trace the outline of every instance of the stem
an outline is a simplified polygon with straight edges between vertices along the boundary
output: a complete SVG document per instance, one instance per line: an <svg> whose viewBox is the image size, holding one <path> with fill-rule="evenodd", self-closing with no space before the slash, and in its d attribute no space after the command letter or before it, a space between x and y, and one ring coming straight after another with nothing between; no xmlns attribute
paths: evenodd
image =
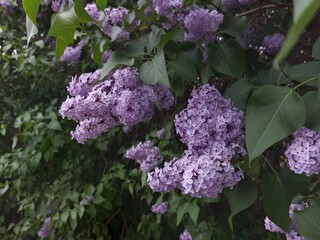
<svg viewBox="0 0 320 240"><path fill-rule="evenodd" d="M286 4L277 5L275 4L269 4L261 6L260 6L244 12L237 14L236 13L236 17L239 17L251 14L255 12L260 11L266 9L273 8L284 7L288 7L288 5Z"/></svg>
<svg viewBox="0 0 320 240"><path fill-rule="evenodd" d="M300 87L309 82L314 81L312 80L316 80L319 78L317 77L313 78L312 78L305 81L301 83L294 87L294 91L295 90Z"/></svg>

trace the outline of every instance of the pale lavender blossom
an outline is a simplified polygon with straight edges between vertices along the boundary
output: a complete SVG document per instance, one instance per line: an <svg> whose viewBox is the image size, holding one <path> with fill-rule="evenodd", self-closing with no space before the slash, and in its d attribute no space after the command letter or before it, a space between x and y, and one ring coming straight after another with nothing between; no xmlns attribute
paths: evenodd
<svg viewBox="0 0 320 240"><path fill-rule="evenodd" d="M52 0L52 4L51 7L54 12L59 12L62 6L65 2L67 0Z"/></svg>
<svg viewBox="0 0 320 240"><path fill-rule="evenodd" d="M320 171L320 133L314 131L303 127L296 131L293 135L294 139L293 140L286 151L285 154L288 160L289 168L293 171L298 174L306 174L308 177L314 174L318 174Z"/></svg>
<svg viewBox="0 0 320 240"><path fill-rule="evenodd" d="M87 197L86 195L86 200L90 203L92 203L94 199L94 196L90 195L88 195Z"/></svg>
<svg viewBox="0 0 320 240"><path fill-rule="evenodd" d="M84 45L84 42L82 41L80 41L76 47L66 47L64 51L64 52L60 58L60 61L63 62L69 62L70 64L74 64L78 63L79 60L81 55L81 51Z"/></svg>
<svg viewBox="0 0 320 240"><path fill-rule="evenodd" d="M157 214L162 215L167 212L168 207L168 203L167 202L163 202L159 204L156 204L152 205L151 210L153 213Z"/></svg>
<svg viewBox="0 0 320 240"><path fill-rule="evenodd" d="M128 125L124 125L122 128L125 134L129 134L133 129L133 126Z"/></svg>
<svg viewBox="0 0 320 240"><path fill-rule="evenodd" d="M167 30L168 30L178 23L178 21L182 20L184 18L185 14L182 13L183 1L181 0L169 0L165 1L161 0L153 0L152 2L156 13L161 16L165 16L168 20L168 22L164 23L163 22L163 27Z"/></svg>
<svg viewBox="0 0 320 240"><path fill-rule="evenodd" d="M163 157L162 156L159 148L154 146L154 144L150 141L148 141L143 143L141 142L136 146L134 146L126 151L125 156L127 158L135 160L140 164L140 169L145 172L148 172L152 170L156 167L163 161Z"/></svg>
<svg viewBox="0 0 320 240"><path fill-rule="evenodd" d="M50 218L46 218L45 221L44 221L42 226L38 233L38 236L42 238L45 238L49 236L51 232L51 231L49 226L51 222L51 218L49 217Z"/></svg>
<svg viewBox="0 0 320 240"><path fill-rule="evenodd" d="M166 129L163 128L159 130L156 132L156 134L158 139L161 140L163 139L164 131Z"/></svg>
<svg viewBox="0 0 320 240"><path fill-rule="evenodd" d="M1 0L0 2L0 6L1 6L3 10L3 14L7 16L9 16L12 12L13 10L11 4L8 0Z"/></svg>
<svg viewBox="0 0 320 240"><path fill-rule="evenodd" d="M190 233L185 229L183 233L179 236L179 240L192 240L192 237Z"/></svg>
<svg viewBox="0 0 320 240"><path fill-rule="evenodd" d="M155 86L147 85L140 80L137 69L128 67L115 70L107 75L102 81L98 82L100 75L99 71L92 73L85 73L78 77L73 77L69 85L68 90L70 95L62 104L59 111L62 116L77 121L78 123L76 130L71 132L72 137L76 139L79 143L83 143L88 139L96 138L100 135L116 125L120 125L131 126L138 123L149 120L154 116L154 109L157 104L165 108L170 108L169 103L173 105L174 98L170 90L164 90L162 86L154 85Z"/></svg>
<svg viewBox="0 0 320 240"><path fill-rule="evenodd" d="M208 44L214 41L215 37L215 34L223 20L223 14L222 14L215 10L210 11L207 9L198 8L198 9L191 10L189 14L185 18L184 23L185 29L186 27L186 32L184 37L185 41L192 42L196 42L200 41Z"/></svg>
<svg viewBox="0 0 320 240"><path fill-rule="evenodd" d="M113 7L109 7L104 10L105 18L102 23L103 32L108 36L113 39L117 41L125 41L129 40L129 36L131 31L137 27L140 23L137 19L133 20L129 29L126 29L124 24L125 18L125 16L129 13L127 9L123 7L111 8Z"/></svg>
<svg viewBox="0 0 320 240"><path fill-rule="evenodd" d="M152 15L153 9L149 6L148 5L144 11L144 13L147 17L148 16Z"/></svg>
<svg viewBox="0 0 320 240"><path fill-rule="evenodd" d="M282 46L283 43L285 39L285 37L283 34L279 33L273 33L275 34L265 36L263 40L262 47L264 52L271 55L278 53L278 52Z"/></svg>
<svg viewBox="0 0 320 240"><path fill-rule="evenodd" d="M290 226L290 230L288 233L284 231L270 220L267 216L265 219L265 222L264 220L266 230L277 233L285 234L287 240L306 240L305 238L299 235L296 222L294 216L294 211L301 211L305 208L309 206L308 205L307 203L301 203L299 204L291 204L289 210L289 214L291 221Z"/></svg>
<svg viewBox="0 0 320 240"><path fill-rule="evenodd" d="M85 10L88 14L93 20L98 21L100 16L100 12L95 3L89 3L91 4L87 4L85 8Z"/></svg>

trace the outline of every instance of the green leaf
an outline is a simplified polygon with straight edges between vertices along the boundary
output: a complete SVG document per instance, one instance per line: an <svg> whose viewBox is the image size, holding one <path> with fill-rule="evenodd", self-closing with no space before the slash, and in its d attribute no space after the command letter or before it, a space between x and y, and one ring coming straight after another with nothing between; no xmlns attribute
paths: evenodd
<svg viewBox="0 0 320 240"><path fill-rule="evenodd" d="M100 80L104 78L109 72L120 65L132 66L134 64L134 60L133 58L129 58L124 51L119 51L119 50L113 52L107 62L106 62L101 70L101 73Z"/></svg>
<svg viewBox="0 0 320 240"><path fill-rule="evenodd" d="M190 59L195 67L197 69L198 69L202 66L203 62L203 58L202 53L198 45L197 44L189 43L184 45L183 44L181 51L182 49L181 53L184 57Z"/></svg>
<svg viewBox="0 0 320 240"><path fill-rule="evenodd" d="M96 4L99 9L103 11L105 8L108 2L108 0L96 0Z"/></svg>
<svg viewBox="0 0 320 240"><path fill-rule="evenodd" d="M197 203L197 201L193 201L188 205L187 210L192 220L195 225L197 224L198 216L199 216L200 208Z"/></svg>
<svg viewBox="0 0 320 240"><path fill-rule="evenodd" d="M146 46L146 49L148 53L152 53L151 52L155 46L156 46L160 43L161 37L165 33L162 28L159 28L154 25L152 25L151 28L152 30L148 36L148 40L149 40Z"/></svg>
<svg viewBox="0 0 320 240"><path fill-rule="evenodd" d="M77 218L77 210L74 208L73 208L70 213L71 219L76 220Z"/></svg>
<svg viewBox="0 0 320 240"><path fill-rule="evenodd" d="M320 209L320 204L319 200L313 202L310 207L305 208L303 211L294 211L294 217L296 221L298 230L299 233L307 239L310 240L318 240L320 235L320 213L319 215Z"/></svg>
<svg viewBox="0 0 320 240"><path fill-rule="evenodd" d="M320 61L311 61L313 62L309 62L295 65L286 69L285 72L287 74L281 76L282 79L287 77L292 80L295 80L299 82L303 82L307 81L306 85L314 87L318 86L317 80L316 82L318 76L320 75ZM314 81L308 81L313 78L314 78Z"/></svg>
<svg viewBox="0 0 320 240"><path fill-rule="evenodd" d="M77 225L77 221L71 218L70 220L69 218L69 223L72 230L74 231L76 229Z"/></svg>
<svg viewBox="0 0 320 240"><path fill-rule="evenodd" d="M83 0L76 0L74 6L74 10L79 19L83 22L89 22L93 21L93 20L84 9L84 4Z"/></svg>
<svg viewBox="0 0 320 240"><path fill-rule="evenodd" d="M262 193L266 215L277 225L282 229L289 233L291 220L289 216L289 207L294 197L304 190L308 183L306 178L302 175L298 175L287 169L283 169L279 172L269 172L263 175L262 180Z"/></svg>
<svg viewBox="0 0 320 240"><path fill-rule="evenodd" d="M9 188L9 185L7 181L5 184L3 183L0 184L0 195L4 195Z"/></svg>
<svg viewBox="0 0 320 240"><path fill-rule="evenodd" d="M60 216L61 221L65 223L66 223L69 217L69 210L65 210L67 211L62 212Z"/></svg>
<svg viewBox="0 0 320 240"><path fill-rule="evenodd" d="M230 14L226 14L225 16L224 14L223 22L220 27L220 33L227 34L234 37L238 37L243 35L246 21L246 17L234 17L234 16Z"/></svg>
<svg viewBox="0 0 320 240"><path fill-rule="evenodd" d="M30 41L32 37L36 35L38 32L38 30L35 24L34 25L28 16L26 16L26 22L27 38L27 46L28 46Z"/></svg>
<svg viewBox="0 0 320 240"><path fill-rule="evenodd" d="M202 68L200 73L201 77L201 80L203 84L206 84L214 74L212 69L211 68L209 64L206 65Z"/></svg>
<svg viewBox="0 0 320 240"><path fill-rule="evenodd" d="M59 13L57 13L54 17L52 21L52 24L49 31L48 36L53 36L62 40L68 44L73 42L74 35L75 31L80 25L81 21L80 19L75 12L74 5L66 11Z"/></svg>
<svg viewBox="0 0 320 240"><path fill-rule="evenodd" d="M37 25L36 18L40 3L40 0L23 0L22 2L23 8L26 13L26 14L34 25Z"/></svg>
<svg viewBox="0 0 320 240"><path fill-rule="evenodd" d="M265 86L259 87L253 94L250 100L247 108L246 127L246 142L249 158L250 161L257 157L273 144L283 139L291 134L305 123L306 115L306 110L301 97L292 89L285 87L266 85Z"/></svg>
<svg viewBox="0 0 320 240"><path fill-rule="evenodd" d="M239 78L242 76L244 68L244 62L245 56L242 48L235 40L229 39L223 45L219 44L214 44L210 47L209 52L209 62L213 69L221 73L228 75L232 77Z"/></svg>
<svg viewBox="0 0 320 240"><path fill-rule="evenodd" d="M95 195L94 198L93 203L95 204L99 204L105 201L105 199L100 195Z"/></svg>
<svg viewBox="0 0 320 240"><path fill-rule="evenodd" d="M168 62L172 65L175 75L185 81L195 82L197 79L197 73L191 60L187 58L186 58L182 55L180 55L179 58L171 62Z"/></svg>
<svg viewBox="0 0 320 240"><path fill-rule="evenodd" d="M68 45L68 43L61 39L57 38L56 39L56 44L55 55L56 59L59 59L62 55L63 54L65 49Z"/></svg>
<svg viewBox="0 0 320 240"><path fill-rule="evenodd" d="M248 78L243 78L238 80L227 90L227 91L224 95L225 98L230 98L236 107L244 111L246 110L246 102L249 94L252 89L253 85L252 84Z"/></svg>
<svg viewBox="0 0 320 240"><path fill-rule="evenodd" d="M187 202L182 204L178 207L177 214L177 227L180 224L184 215L187 211L187 208L190 203L191 202Z"/></svg>
<svg viewBox="0 0 320 240"><path fill-rule="evenodd" d="M130 57L140 57L145 53L145 49L146 41L143 39L136 39L138 40L128 42L126 45L125 50L126 54Z"/></svg>
<svg viewBox="0 0 320 240"><path fill-rule="evenodd" d="M275 58L274 62L273 62L275 67L279 68L279 63L282 59L286 57L286 56L297 42L300 36L314 16L317 11L320 7L320 1L318 0L308 0L304 1L298 0L294 0L294 22L292 26L290 28L287 35L283 45L281 49Z"/></svg>
<svg viewBox="0 0 320 240"><path fill-rule="evenodd" d="M320 102L317 91L311 91L309 92L303 96L303 100L305 104L306 108L306 112L307 114L305 126L313 130L320 132Z"/></svg>
<svg viewBox="0 0 320 240"><path fill-rule="evenodd" d="M312 50L313 57L317 59L318 60L320 60L320 38L319 36L313 45Z"/></svg>
<svg viewBox="0 0 320 240"><path fill-rule="evenodd" d="M170 87L167 70L166 67L165 59L163 51L162 50L157 53L157 54L154 59L146 62L141 65L139 69L140 75L141 80L150 85L159 84L168 87Z"/></svg>
<svg viewBox="0 0 320 240"><path fill-rule="evenodd" d="M232 190L227 188L224 192L224 194L228 200L231 212L230 216L229 217L229 223L231 227L232 231L233 231L232 217L252 205L255 201L257 197L257 189L255 184L250 178L246 177L246 178L238 183Z"/></svg>

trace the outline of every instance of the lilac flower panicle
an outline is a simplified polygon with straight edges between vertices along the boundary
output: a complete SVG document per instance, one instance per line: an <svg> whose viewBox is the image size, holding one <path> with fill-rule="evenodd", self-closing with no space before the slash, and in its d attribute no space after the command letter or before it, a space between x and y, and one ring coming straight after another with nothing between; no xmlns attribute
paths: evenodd
<svg viewBox="0 0 320 240"><path fill-rule="evenodd" d="M218 29L223 20L223 15L215 10L210 11L207 9L202 9L201 8L197 9L191 10L189 14L185 18L184 23L186 30L185 36L184 37L185 41L193 42L202 41L207 44L214 41L215 37L215 33Z"/></svg>
<svg viewBox="0 0 320 240"><path fill-rule="evenodd" d="M112 50L109 50L105 51L102 55L101 59L101 63L104 64L108 61L112 53Z"/></svg>
<svg viewBox="0 0 320 240"><path fill-rule="evenodd" d="M94 196L90 195L88 195L87 197L86 195L86 200L90 203L92 203L94 199Z"/></svg>
<svg viewBox="0 0 320 240"><path fill-rule="evenodd" d="M0 6L1 6L3 10L3 13L5 16L9 16L12 12L13 10L10 2L8 1L10 0L1 0L0 2Z"/></svg>
<svg viewBox="0 0 320 240"><path fill-rule="evenodd" d="M166 109L174 102L174 98L170 90L164 90L163 87L156 85L155 86L147 85L140 80L138 71L134 68L126 67L128 68L122 68L108 74L103 80L98 83L100 76L100 72L98 71L91 73L85 73L79 76L73 77L67 89L70 95L62 104L59 111L62 116L77 121L78 124L75 130L71 132L72 137L80 143L84 143L87 139L93 139L117 125L132 126L135 124L149 120L153 117L155 105L159 105ZM149 159L143 165L148 163Z"/></svg>
<svg viewBox="0 0 320 240"><path fill-rule="evenodd" d="M277 233L285 234L287 240L306 240L305 238L299 235L296 222L294 216L294 211L301 211L305 208L309 206L308 205L307 203L302 203L298 204L291 204L289 210L289 214L291 221L290 227L290 231L288 233L284 231L270 220L267 216L265 219L265 226L266 230L268 230L272 232Z"/></svg>
<svg viewBox="0 0 320 240"><path fill-rule="evenodd" d="M277 33L273 33L275 34L265 36L263 40L262 46L264 50L267 54L273 55L277 53L280 49L285 39L285 37L283 34Z"/></svg>
<svg viewBox="0 0 320 240"><path fill-rule="evenodd" d="M294 139L286 150L285 155L288 160L289 168L293 171L298 174L306 174L308 177L314 174L318 174L320 171L320 133L314 131L303 127L296 131L293 135Z"/></svg>
<svg viewBox="0 0 320 240"><path fill-rule="evenodd" d="M158 139L161 140L163 139L164 131L166 129L163 128L159 130L156 132L156 134Z"/></svg>
<svg viewBox="0 0 320 240"><path fill-rule="evenodd" d="M38 231L38 236L42 238L45 238L49 236L51 232L49 225L51 222L51 218L49 217L50 218L46 218L39 232Z"/></svg>
<svg viewBox="0 0 320 240"><path fill-rule="evenodd" d="M65 2L65 0L52 0L52 4L51 7L54 12L59 12L62 6Z"/></svg>
<svg viewBox="0 0 320 240"><path fill-rule="evenodd" d="M249 44L254 34L254 29L252 25L248 24L247 24L244 30L244 32L243 36L239 37L235 37L237 38L235 40L240 44L243 49L248 49Z"/></svg>
<svg viewBox="0 0 320 240"><path fill-rule="evenodd" d="M240 3L238 0L221 0L221 4L224 8L229 9L237 8L240 7L241 4Z"/></svg>
<svg viewBox="0 0 320 240"><path fill-rule="evenodd" d="M88 14L93 20L98 21L100 16L100 12L95 3L90 3L92 4L87 4L85 8L85 10Z"/></svg>
<svg viewBox="0 0 320 240"><path fill-rule="evenodd" d="M190 233L185 229L183 233L179 236L179 240L192 240L192 237Z"/></svg>
<svg viewBox="0 0 320 240"><path fill-rule="evenodd" d="M167 212L168 204L167 202L163 202L159 204L156 204L152 205L151 210L153 213L161 215Z"/></svg>
<svg viewBox="0 0 320 240"><path fill-rule="evenodd" d="M60 58L60 61L63 62L68 62L72 64L74 64L78 63L79 60L81 55L81 51L84 45L84 42L82 41L80 41L76 47L66 47L66 50L65 48L64 52Z"/></svg>
<svg viewBox="0 0 320 240"><path fill-rule="evenodd" d="M148 172L152 170L156 167L163 161L163 157L162 156L159 148L154 146L152 142L148 141L143 143L139 143L138 145L133 147L126 151L126 152L125 156L130 159L136 160L140 165L141 170L145 172Z"/></svg>

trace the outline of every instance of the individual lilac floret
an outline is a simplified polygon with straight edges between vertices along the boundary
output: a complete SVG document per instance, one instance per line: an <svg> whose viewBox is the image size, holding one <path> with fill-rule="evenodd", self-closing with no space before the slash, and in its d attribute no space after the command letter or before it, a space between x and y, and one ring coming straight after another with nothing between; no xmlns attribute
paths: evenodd
<svg viewBox="0 0 320 240"><path fill-rule="evenodd" d="M156 134L158 139L161 140L163 139L164 131L166 129L163 128L159 130L156 132Z"/></svg>
<svg viewBox="0 0 320 240"><path fill-rule="evenodd" d="M51 223L51 218L49 217L50 218L46 218L39 232L38 231L38 236L42 238L45 238L49 236L51 232L49 227L50 221Z"/></svg>
<svg viewBox="0 0 320 240"><path fill-rule="evenodd" d="M270 55L274 55L274 54L278 53L278 52L282 46L283 43L285 39L285 37L284 35L279 33L274 33L276 34L270 35L265 36L263 40L262 47L264 52Z"/></svg>
<svg viewBox="0 0 320 240"><path fill-rule="evenodd" d="M9 16L12 12L12 7L9 1L10 0L4 0L0 1L0 6L1 6L3 10L3 14L7 16Z"/></svg>
<svg viewBox="0 0 320 240"><path fill-rule="evenodd" d="M277 233L285 234L287 240L306 240L305 238L299 235L296 222L294 216L294 211L301 211L305 208L308 207L308 204L304 203L299 203L301 204L291 204L289 210L289 215L291 220L290 227L290 232L288 233L284 231L270 220L267 216L265 219L265 226L266 230Z"/></svg>
<svg viewBox="0 0 320 240"><path fill-rule="evenodd" d="M167 212L168 204L167 202L163 202L159 204L154 204L151 208L151 210L153 213L161 215Z"/></svg>
<svg viewBox="0 0 320 240"><path fill-rule="evenodd" d="M103 32L111 38L112 38L117 41L125 41L129 40L130 31L131 31L137 27L140 23L137 19L133 20L129 29L126 29L124 25L125 16L128 14L128 10L124 7L120 7L116 8L109 7L104 10L105 18L102 23ZM113 35L116 33L116 36Z"/></svg>
<svg viewBox="0 0 320 240"><path fill-rule="evenodd" d="M186 32L184 37L185 41L194 42L201 41L207 44L214 41L215 37L215 34L223 20L223 15L215 10L209 11L208 9L204 9L198 8L200 9L195 9L190 11L190 12L186 17L184 21L185 29L186 27Z"/></svg>
<svg viewBox="0 0 320 240"><path fill-rule="evenodd" d="M128 67L117 70L108 74L102 81L98 82L100 75L99 71L92 73L85 73L78 77L73 77L69 85L68 89L70 96L63 102L59 111L62 116L77 121L78 123L76 130L71 132L72 136L80 143L84 143L88 139L93 139L117 125L131 126L135 124L149 120L153 117L155 105L158 105L164 108L168 108L174 103L174 97L170 91L164 87L156 85L152 86L144 83L139 79L139 74L137 69Z"/></svg>
<svg viewBox="0 0 320 240"><path fill-rule="evenodd" d="M63 55L60 57L60 61L63 62L69 62L71 64L76 64L79 60L81 55L81 51L84 45L84 41L80 41L76 47L67 47L64 51Z"/></svg>
<svg viewBox="0 0 320 240"><path fill-rule="evenodd" d="M230 145L230 147L242 153L245 152L241 146L243 145L244 134L242 130L244 116L243 112L233 106L230 100L223 98L213 85L206 84L199 88L194 88L191 94L192 98L188 100L187 108L175 116L175 125L177 133L181 136L181 141L188 145L188 148L198 152L202 149L206 148L214 142L224 142L228 148Z"/></svg>
<svg viewBox="0 0 320 240"><path fill-rule="evenodd" d="M153 9L149 6L148 5L144 11L144 13L147 17L148 16L152 15L153 11Z"/></svg>
<svg viewBox="0 0 320 240"><path fill-rule="evenodd" d="M132 159L137 161L140 165L141 170L145 172L148 172L152 170L160 164L163 160L160 150L157 146L156 148L153 143L149 141L143 143L142 142L126 151L126 155L125 153L126 158Z"/></svg>
<svg viewBox="0 0 320 240"><path fill-rule="evenodd" d="M302 127L293 134L294 139L293 140L286 151L284 155L288 158L289 168L293 171L298 174L305 174L308 176L320 173L320 133L314 131L306 128Z"/></svg>
<svg viewBox="0 0 320 240"><path fill-rule="evenodd" d="M52 4L51 7L54 12L59 12L62 6L65 2L65 0L52 0Z"/></svg>
<svg viewBox="0 0 320 240"><path fill-rule="evenodd" d="M248 49L250 41L251 41L254 34L254 29L252 25L251 24L247 24L244 30L244 32L243 36L239 37L235 37L237 38L235 40L240 44L243 49Z"/></svg>
<svg viewBox="0 0 320 240"><path fill-rule="evenodd" d="M92 203L94 199L94 196L90 195L88 195L87 197L86 195L86 200L90 203Z"/></svg>
<svg viewBox="0 0 320 240"><path fill-rule="evenodd" d="M112 50L108 50L104 52L101 58L101 63L104 64L108 61L112 53Z"/></svg>
<svg viewBox="0 0 320 240"><path fill-rule="evenodd" d="M98 21L100 16L100 12L95 3L90 3L92 4L87 4L85 8L85 10L88 14L93 20Z"/></svg>
<svg viewBox="0 0 320 240"><path fill-rule="evenodd" d="M124 128L122 128L125 134L129 134L133 129L133 126L128 125L126 126L126 125L122 127Z"/></svg>
<svg viewBox="0 0 320 240"><path fill-rule="evenodd" d="M190 233L185 229L183 233L180 235L179 240L192 240L192 237Z"/></svg>

